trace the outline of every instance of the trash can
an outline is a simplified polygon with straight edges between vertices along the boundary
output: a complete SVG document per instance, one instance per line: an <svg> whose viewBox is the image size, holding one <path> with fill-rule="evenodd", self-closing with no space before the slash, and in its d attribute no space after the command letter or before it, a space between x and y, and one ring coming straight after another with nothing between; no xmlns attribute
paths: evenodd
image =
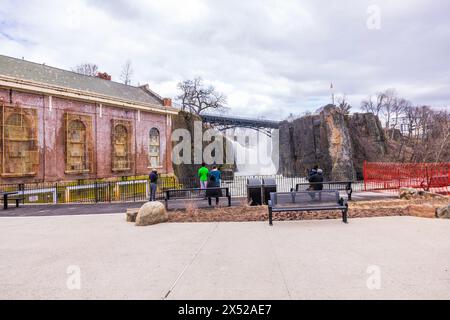
<svg viewBox="0 0 450 320"><path fill-rule="evenodd" d="M251 178L247 180L247 199L248 203L252 206L257 206L262 205L262 186L261 181L262 180L258 179Z"/></svg>
<svg viewBox="0 0 450 320"><path fill-rule="evenodd" d="M266 178L268 179L263 179L263 188L262 186L263 194L263 203L266 205L268 205L268 201L270 200L270 193L275 192L277 192L277 189L276 180L272 178Z"/></svg>

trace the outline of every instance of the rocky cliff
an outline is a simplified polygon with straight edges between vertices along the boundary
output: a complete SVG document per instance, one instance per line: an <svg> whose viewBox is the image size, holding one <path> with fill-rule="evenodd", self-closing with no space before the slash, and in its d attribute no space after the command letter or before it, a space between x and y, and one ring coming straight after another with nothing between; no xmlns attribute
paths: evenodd
<svg viewBox="0 0 450 320"><path fill-rule="evenodd" d="M191 149L190 163L183 163L179 164L173 163L174 173L180 180L191 179L195 179L197 176L197 171L201 166L200 164L203 159L195 160L195 145L194 141L195 131L195 126L202 122L201 118L197 115L185 112L179 112L179 114L172 117L173 125L173 130L180 129L186 129L189 133L191 137L191 141L188 142ZM231 174L232 176L234 169L235 171L234 165L224 164L221 162L216 162L222 171L224 177ZM203 141L201 147L202 149L200 154L202 155L205 149L211 142ZM203 134L207 130L212 128L202 123L201 128ZM222 150L223 152L223 160L225 161L227 153L225 145ZM180 141L172 142L172 146L175 147Z"/></svg>
<svg viewBox="0 0 450 320"><path fill-rule="evenodd" d="M355 114L350 116L341 114L333 105L328 105L321 109L319 114L302 117L291 122L285 121L280 124L280 164L279 173L285 175L304 176L310 168L317 164L324 169L326 178L336 181L359 178L362 174L362 168L364 160L375 161L382 159L386 153L386 140L379 120L373 114Z"/></svg>
<svg viewBox="0 0 450 320"><path fill-rule="evenodd" d="M374 162L386 160L388 156L388 145L385 133L378 118L373 113L354 113L349 119L349 128L353 151L353 162L358 179L363 179L363 165L364 161Z"/></svg>

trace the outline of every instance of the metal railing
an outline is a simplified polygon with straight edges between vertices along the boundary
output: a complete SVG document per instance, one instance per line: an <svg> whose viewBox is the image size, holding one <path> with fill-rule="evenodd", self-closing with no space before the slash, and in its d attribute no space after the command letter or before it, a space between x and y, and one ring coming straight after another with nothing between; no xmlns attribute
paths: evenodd
<svg viewBox="0 0 450 320"><path fill-rule="evenodd" d="M103 203L126 202L143 202L149 200L150 182L148 178L140 176L141 177L128 177L125 179L110 181L100 180L85 180L73 182L42 182L22 184L8 184L0 185L0 192L18 191L19 195L23 195L24 203L29 204L53 204L76 203ZM276 176L236 176L231 180L221 180L221 187L229 188L230 193L232 197L247 197L247 180L250 178L265 179L270 178L275 179L278 192L288 192L298 184L307 182L306 177L286 177L278 175ZM191 177L179 179L173 176L163 176L158 179L158 184L156 196L158 200L164 200L166 190L175 189L180 189L199 188L200 184L197 177ZM364 187L363 182L355 182L352 185L354 191L362 191Z"/></svg>

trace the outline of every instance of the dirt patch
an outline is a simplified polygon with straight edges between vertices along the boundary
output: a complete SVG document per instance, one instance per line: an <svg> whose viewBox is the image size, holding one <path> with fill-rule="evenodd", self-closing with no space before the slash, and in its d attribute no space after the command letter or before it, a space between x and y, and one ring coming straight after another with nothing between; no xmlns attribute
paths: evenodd
<svg viewBox="0 0 450 320"><path fill-rule="evenodd" d="M349 203L349 218L377 217L388 216L412 216L428 218L434 218L436 209L449 204L450 198L429 199L368 201L354 202ZM254 221L268 221L268 210L267 206L252 207L242 202L240 206L231 207L199 208L192 202L188 202L185 210L179 210L169 211L169 222L231 222ZM318 212L292 212L278 213L274 214L274 221L337 219L343 218L340 211L320 211Z"/></svg>

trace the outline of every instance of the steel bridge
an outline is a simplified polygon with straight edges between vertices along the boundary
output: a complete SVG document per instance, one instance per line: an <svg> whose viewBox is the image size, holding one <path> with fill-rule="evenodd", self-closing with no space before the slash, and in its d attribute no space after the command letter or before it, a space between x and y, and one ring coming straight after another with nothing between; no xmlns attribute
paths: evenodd
<svg viewBox="0 0 450 320"><path fill-rule="evenodd" d="M230 129L239 128L247 128L255 130L265 134L270 137L272 136L272 129L279 129L280 122L271 120L261 119L255 119L239 117L234 117L222 115L204 114L201 116L203 123L207 123L217 128L218 130L223 131Z"/></svg>

